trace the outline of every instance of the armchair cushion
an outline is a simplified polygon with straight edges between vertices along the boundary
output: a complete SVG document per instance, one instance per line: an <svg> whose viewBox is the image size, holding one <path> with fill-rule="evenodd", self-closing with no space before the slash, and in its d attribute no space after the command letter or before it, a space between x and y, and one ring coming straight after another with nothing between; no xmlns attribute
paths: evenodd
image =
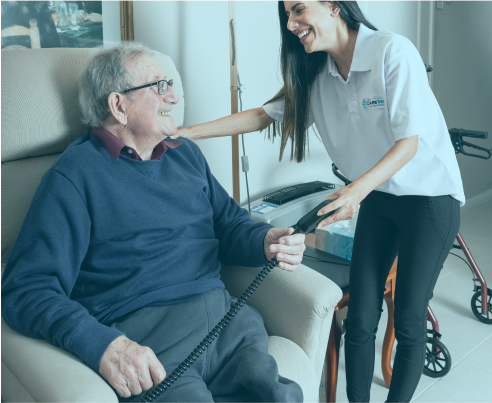
<svg viewBox="0 0 492 403"><path fill-rule="evenodd" d="M291 378L300 384L305 394L305 401L309 397L317 396L328 342L334 308L342 296L342 291L336 284L322 275L303 265L299 265L296 271L289 272L276 268L272 270L248 301L248 305L256 309L263 317L268 334L278 336L270 340L277 343L279 338L287 339L295 345L287 354L289 364L298 360L302 361L301 355L293 354L296 349L300 348L309 361L315 375L314 390L307 391L311 386L302 384L302 374L292 375L294 369L290 368ZM243 293L261 269L235 266L224 266L221 272L221 277L231 295L238 297ZM282 352L288 350L284 347L289 343L282 342L282 347L272 346L272 354L278 363L283 362ZM281 375L288 377L290 376L280 370ZM309 371L301 368L300 371Z"/></svg>
<svg viewBox="0 0 492 403"><path fill-rule="evenodd" d="M44 341L23 336L11 329L2 319L1 325L2 329L2 401L23 401L30 396L33 401L42 402L117 402L118 398L110 386L96 373L73 355ZM8 384L3 383L8 380Z"/></svg>
<svg viewBox="0 0 492 403"><path fill-rule="evenodd" d="M313 365L309 358L299 346L290 340L279 336L269 336L269 341L268 350L269 354L273 356L277 364L279 370L279 374L286 378L295 381L301 388L303 393L304 402L317 402L319 394L319 381Z"/></svg>

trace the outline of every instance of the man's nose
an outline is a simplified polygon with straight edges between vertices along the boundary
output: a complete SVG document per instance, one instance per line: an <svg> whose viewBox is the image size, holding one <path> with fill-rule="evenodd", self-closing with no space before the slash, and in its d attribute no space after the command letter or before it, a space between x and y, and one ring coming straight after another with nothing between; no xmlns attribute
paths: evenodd
<svg viewBox="0 0 492 403"><path fill-rule="evenodd" d="M177 104L179 101L179 97L175 91L172 87L168 86L166 92L166 93L164 96L164 102L168 103L169 104Z"/></svg>

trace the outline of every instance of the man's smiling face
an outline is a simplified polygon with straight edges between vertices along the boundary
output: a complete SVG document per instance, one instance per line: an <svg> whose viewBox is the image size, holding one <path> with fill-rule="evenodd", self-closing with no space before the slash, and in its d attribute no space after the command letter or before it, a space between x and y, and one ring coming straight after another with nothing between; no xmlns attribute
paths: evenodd
<svg viewBox="0 0 492 403"><path fill-rule="evenodd" d="M179 98L172 87L168 86L165 95L159 95L157 85L133 91L126 95L128 99L127 106L128 123L126 129L133 133L135 137L142 136L149 136L161 140L169 136L176 134L177 130L173 118L169 113L173 105L178 103ZM142 56L127 62L126 69L133 77L133 86L137 87L164 79L172 79L172 77L165 77L154 61L149 56Z"/></svg>

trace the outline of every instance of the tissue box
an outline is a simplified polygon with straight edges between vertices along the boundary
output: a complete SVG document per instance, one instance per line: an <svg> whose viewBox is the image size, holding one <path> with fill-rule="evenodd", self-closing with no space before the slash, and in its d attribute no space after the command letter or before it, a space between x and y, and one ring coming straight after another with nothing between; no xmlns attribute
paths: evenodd
<svg viewBox="0 0 492 403"><path fill-rule="evenodd" d="M351 261L353 247L354 233L335 228L331 233L326 229L322 228L315 231L316 237L315 244L315 248L332 254Z"/></svg>

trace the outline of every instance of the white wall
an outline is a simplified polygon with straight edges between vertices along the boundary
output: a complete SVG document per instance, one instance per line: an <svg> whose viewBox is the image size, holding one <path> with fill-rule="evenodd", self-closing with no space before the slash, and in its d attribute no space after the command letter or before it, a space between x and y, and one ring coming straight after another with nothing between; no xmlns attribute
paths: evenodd
<svg viewBox="0 0 492 403"><path fill-rule="evenodd" d="M185 126L205 122L228 115L231 111L230 95L228 1L148 2L134 2L134 24L135 40L146 43L152 48L171 56L181 74L186 97ZM273 96L282 87L279 63L280 31L278 23L278 3L274 1L236 1L238 69L243 87L243 110L260 106ZM278 163L279 149L278 139L274 144L264 139L263 133L252 133L245 136L246 151L250 162L249 183L252 200L268 192L291 184L319 180L340 183L331 172L331 161L321 143L312 132L309 140L310 152L307 161L301 164L289 161L290 147L282 161ZM417 45L418 39L418 2L366 2L359 2L363 10L376 27L405 35ZM205 140L197 142L207 159L214 174L227 191L232 195L231 138ZM241 173L241 202L246 203L245 175Z"/></svg>
<svg viewBox="0 0 492 403"><path fill-rule="evenodd" d="M443 112L448 128L454 127L489 132L489 139L483 140L464 139L479 146L492 149L492 2L460 1L443 2L443 10L435 10L435 41L434 92ZM458 158L467 199L492 192L492 159L487 161L482 159L467 157L460 154ZM467 149L468 152L474 153L473 149Z"/></svg>
<svg viewBox="0 0 492 403"><path fill-rule="evenodd" d="M418 11L420 2L416 1L359 1L359 6L371 23L378 29L397 33L405 36L413 42L416 47L418 44Z"/></svg>

